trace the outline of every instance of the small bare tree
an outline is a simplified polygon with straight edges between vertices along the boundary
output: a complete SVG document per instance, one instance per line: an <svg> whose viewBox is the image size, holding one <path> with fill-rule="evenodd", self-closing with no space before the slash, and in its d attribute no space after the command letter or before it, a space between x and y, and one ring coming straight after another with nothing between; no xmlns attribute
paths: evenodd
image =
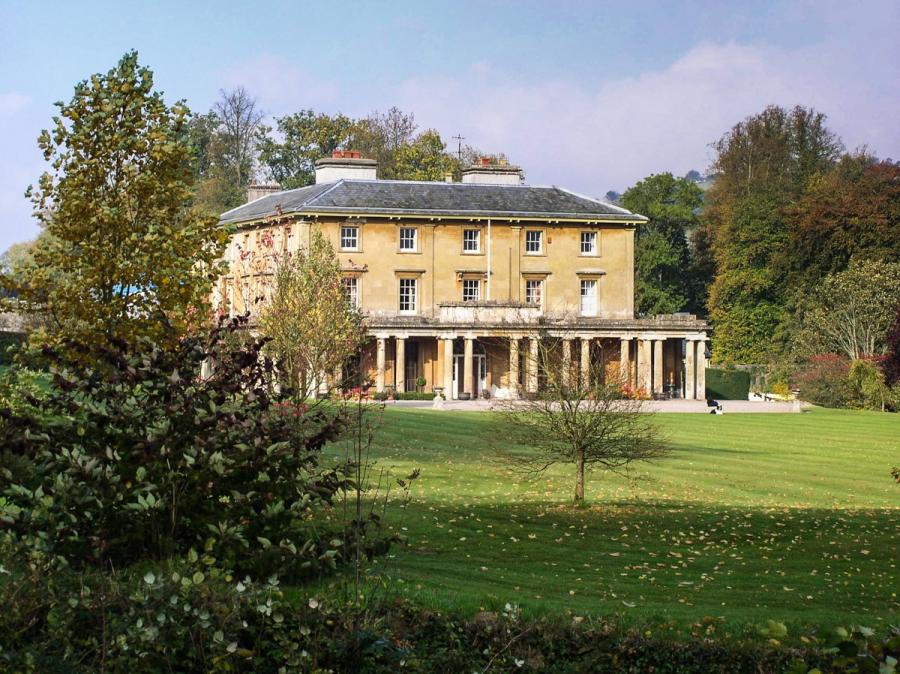
<svg viewBox="0 0 900 674"><path fill-rule="evenodd" d="M586 467L618 472L627 469L633 462L657 459L665 455L668 450L652 413L645 409L643 401L626 397L624 384L615 367L606 368L592 359L583 367L575 362L563 339L544 336L538 342L537 363L529 353L527 369L538 373L539 390L524 400L499 402L499 420L502 436L535 452L509 454L509 458L520 467L530 472L541 472L556 464L572 464L575 469L574 500L578 502L584 499Z"/></svg>

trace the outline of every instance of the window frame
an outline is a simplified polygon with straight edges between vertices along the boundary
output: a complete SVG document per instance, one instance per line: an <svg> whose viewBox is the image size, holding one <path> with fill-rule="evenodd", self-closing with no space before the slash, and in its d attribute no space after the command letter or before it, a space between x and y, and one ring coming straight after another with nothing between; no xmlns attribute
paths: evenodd
<svg viewBox="0 0 900 674"><path fill-rule="evenodd" d="M398 309L399 313L404 315L417 313L418 297L418 277L399 277L398 288ZM404 304L404 286L406 283L412 290L411 296L407 293L406 301L407 305L406 309L403 308Z"/></svg>
<svg viewBox="0 0 900 674"><path fill-rule="evenodd" d="M347 294L347 299L352 309L360 309L360 280L358 276L344 276L341 280L343 288Z"/></svg>
<svg viewBox="0 0 900 674"><path fill-rule="evenodd" d="M463 254L474 255L482 254L482 230L479 228L464 228L462 231L462 250ZM476 246L475 249L469 250L466 246L467 242L466 235L468 233L474 233Z"/></svg>
<svg viewBox="0 0 900 674"><path fill-rule="evenodd" d="M590 257L595 257L599 255L599 233L594 230L582 230L580 233L580 243L579 248L581 256ZM590 237L592 241L592 248L586 252L585 247L585 237Z"/></svg>
<svg viewBox="0 0 900 674"><path fill-rule="evenodd" d="M583 278L579 280L580 288L580 314L583 316L597 316L599 307L599 284L597 279L593 278ZM585 298L591 298L593 303L591 312L585 311ZM593 295L585 294L586 287L593 287Z"/></svg>
<svg viewBox="0 0 900 674"><path fill-rule="evenodd" d="M341 252L360 252L361 248L360 241L361 233L359 225L341 225L339 240L339 247ZM353 230L354 232L353 240L355 242L353 246L345 246L345 230Z"/></svg>
<svg viewBox="0 0 900 674"><path fill-rule="evenodd" d="M539 256L544 254L544 230L540 229L526 229L524 235L524 255ZM537 235L538 249L536 250L529 250L529 235L531 234Z"/></svg>
<svg viewBox="0 0 900 674"><path fill-rule="evenodd" d="M524 278L525 286L524 290L525 298L525 302L543 309L544 305L545 289L545 279L541 278ZM536 284L539 300L538 302L529 301L528 297L529 293L529 284Z"/></svg>
<svg viewBox="0 0 900 674"><path fill-rule="evenodd" d="M399 228L398 237L398 250L402 253L419 253L419 248L418 227L410 226L403 226ZM412 232L412 248L404 248L404 232Z"/></svg>
<svg viewBox="0 0 900 674"><path fill-rule="evenodd" d="M462 281L462 302L477 302L481 300L481 279L471 278L464 278ZM466 294L467 284L474 284L475 292L474 298L467 298Z"/></svg>

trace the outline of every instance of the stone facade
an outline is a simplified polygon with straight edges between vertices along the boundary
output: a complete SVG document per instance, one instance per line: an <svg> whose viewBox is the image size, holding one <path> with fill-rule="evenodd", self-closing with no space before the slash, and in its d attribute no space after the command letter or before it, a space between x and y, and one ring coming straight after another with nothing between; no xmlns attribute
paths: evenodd
<svg viewBox="0 0 900 674"><path fill-rule="evenodd" d="M537 389L538 377L527 355L535 351L538 335L560 340L573 363L591 363L656 397L704 397L707 325L691 316L634 317L634 232L647 218L555 188L534 188L497 182L496 175L519 170L514 167L497 167L488 184L469 181L465 185L371 180L372 161L344 155L320 162L321 185L276 195L222 215L237 227L227 254L233 272L220 283L216 299L231 311L256 310L246 300L266 296L271 276L271 255L304 247L314 227L327 235L338 255L352 299L362 309L371 340L363 349L358 366L368 373L378 390L415 391L417 378L425 378L425 391L443 390L455 399L459 394L511 397ZM330 183L337 163L343 177Z"/></svg>

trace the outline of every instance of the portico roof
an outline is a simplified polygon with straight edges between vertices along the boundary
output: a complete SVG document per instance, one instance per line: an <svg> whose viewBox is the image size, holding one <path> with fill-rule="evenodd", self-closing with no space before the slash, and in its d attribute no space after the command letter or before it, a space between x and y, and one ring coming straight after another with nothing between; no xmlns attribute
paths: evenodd
<svg viewBox="0 0 900 674"><path fill-rule="evenodd" d="M249 223L264 220L279 214L357 216L407 216L517 220L622 221L628 223L646 222L647 218L620 207L555 186L540 186L380 180L342 180L274 193L224 213L221 217L222 223Z"/></svg>

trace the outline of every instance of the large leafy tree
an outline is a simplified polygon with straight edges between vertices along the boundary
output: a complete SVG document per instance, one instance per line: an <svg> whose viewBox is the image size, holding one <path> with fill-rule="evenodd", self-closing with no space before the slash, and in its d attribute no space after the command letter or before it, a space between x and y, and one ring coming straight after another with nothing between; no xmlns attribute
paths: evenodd
<svg viewBox="0 0 900 674"><path fill-rule="evenodd" d="M161 93L154 91L152 71L139 65L137 53L128 52L108 74L97 74L77 85L71 102L61 104L52 130L42 132L38 142L51 169L42 175L37 188L29 188L35 207L35 215L45 229L44 244L35 249L33 272L16 290L33 311L46 315L49 337L58 341L68 338L89 342L101 337L131 341L144 335L163 343L177 339L186 329L205 319L211 284L219 273L216 265L226 238L214 219L199 215L189 207L192 191L191 155L184 130L190 113L182 102L168 108Z"/></svg>
<svg viewBox="0 0 900 674"><path fill-rule="evenodd" d="M330 156L335 149L347 148L356 126L355 121L341 114L332 116L307 109L293 114L275 119L279 138L273 135L271 129L262 129L259 144L259 161L270 176L284 188L290 189L315 183L315 161L320 158Z"/></svg>
<svg viewBox="0 0 900 674"><path fill-rule="evenodd" d="M370 115L356 122L351 142L352 149L360 151L364 156L377 160L379 177L385 179L393 179L397 177L396 157L399 150L412 142L417 126L413 115L405 113L396 107L392 107L385 113L374 112Z"/></svg>
<svg viewBox="0 0 900 674"><path fill-rule="evenodd" d="M411 142L400 147L395 154L396 174L397 179L429 181L440 181L449 173L455 173L457 161L446 152L446 145L437 131L430 129L420 134Z"/></svg>
<svg viewBox="0 0 900 674"><path fill-rule="evenodd" d="M825 125L825 116L811 109L796 107L791 110L772 106L736 125L714 145L717 155L713 167L716 177L713 187L707 192L701 237L714 260L716 275L710 291L708 308L715 327L713 342L716 359L725 362L758 362L767 360L784 348L783 322L786 316L785 272L781 267L784 252L789 240L786 209L802 195L811 177L830 169L842 151L842 144Z"/></svg>
<svg viewBox="0 0 900 674"><path fill-rule="evenodd" d="M694 182L681 178L675 178L670 172L650 176L627 190L621 198L622 206L651 218L650 222L637 228L635 244L635 286L637 311L644 314L670 313L693 307L690 270L691 264L688 235L697 224L697 211L702 203L702 191Z"/></svg>

